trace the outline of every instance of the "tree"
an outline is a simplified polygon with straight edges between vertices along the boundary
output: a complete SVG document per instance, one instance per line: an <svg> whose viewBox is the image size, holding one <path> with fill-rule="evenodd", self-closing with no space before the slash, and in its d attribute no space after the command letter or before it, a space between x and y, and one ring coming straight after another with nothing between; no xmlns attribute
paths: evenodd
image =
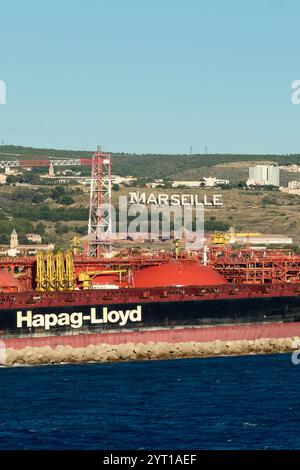
<svg viewBox="0 0 300 470"><path fill-rule="evenodd" d="M55 229L56 233L59 234L65 234L69 232L69 227L66 225L60 224L62 223L57 223Z"/></svg>
<svg viewBox="0 0 300 470"><path fill-rule="evenodd" d="M45 199L45 195L44 195L40 193L35 193L37 194L34 194L32 198L32 202L36 204L44 201Z"/></svg>
<svg viewBox="0 0 300 470"><path fill-rule="evenodd" d="M62 196L66 193L65 188L61 185L57 185L59 186L55 186L52 191L52 198L57 201L59 201Z"/></svg>
<svg viewBox="0 0 300 470"><path fill-rule="evenodd" d="M45 234L46 229L46 225L41 222L40 222L36 225L35 230L35 232L42 236L43 235Z"/></svg>
<svg viewBox="0 0 300 470"><path fill-rule="evenodd" d="M15 183L20 181L20 177L12 175L8 175L6 179L6 183L9 184L15 184Z"/></svg>
<svg viewBox="0 0 300 470"><path fill-rule="evenodd" d="M229 224L225 222L216 220L209 220L204 222L204 228L205 230L210 232L213 231L227 231L229 228Z"/></svg>
<svg viewBox="0 0 300 470"><path fill-rule="evenodd" d="M66 194L62 196L59 200L60 203L65 205L69 205L74 203L74 200L70 195Z"/></svg>
<svg viewBox="0 0 300 470"><path fill-rule="evenodd" d="M21 202L27 201L31 201L32 199L32 195L31 190L21 188L17 188L13 193L11 197L12 197L12 200L17 201L23 201Z"/></svg>
<svg viewBox="0 0 300 470"><path fill-rule="evenodd" d="M75 226L74 231L75 229L75 232L81 235L86 235L87 231L87 229L86 225L82 226Z"/></svg>
<svg viewBox="0 0 300 470"><path fill-rule="evenodd" d="M23 174L22 179L23 182L34 185L39 185L41 182L41 180L38 175L32 174L31 172L27 172L27 174Z"/></svg>

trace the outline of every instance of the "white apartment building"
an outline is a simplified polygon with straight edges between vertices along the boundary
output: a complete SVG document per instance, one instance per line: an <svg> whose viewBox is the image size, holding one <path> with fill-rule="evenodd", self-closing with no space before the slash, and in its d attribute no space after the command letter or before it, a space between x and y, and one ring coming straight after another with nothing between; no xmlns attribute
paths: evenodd
<svg viewBox="0 0 300 470"><path fill-rule="evenodd" d="M257 165L249 168L249 177L247 181L247 185L268 185L279 186L279 175L280 171L278 166L272 165Z"/></svg>

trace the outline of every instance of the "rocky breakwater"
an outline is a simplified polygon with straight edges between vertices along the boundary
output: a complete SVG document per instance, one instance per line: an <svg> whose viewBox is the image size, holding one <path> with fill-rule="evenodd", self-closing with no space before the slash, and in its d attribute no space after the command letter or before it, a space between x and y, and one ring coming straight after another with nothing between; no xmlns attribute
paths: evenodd
<svg viewBox="0 0 300 470"><path fill-rule="evenodd" d="M188 358L211 357L215 356L261 354L284 353L291 352L300 348L300 337L289 338L265 338L253 340L218 341L208 342L189 342L167 343L168 342L129 343L117 345L102 344L96 345L90 345L84 348L74 348L70 346L57 346L53 348L47 346L43 347L26 347L22 349L7 349L2 345L0 357L0 363L5 366L22 365L32 365L74 363L107 362L114 362L138 360Z"/></svg>

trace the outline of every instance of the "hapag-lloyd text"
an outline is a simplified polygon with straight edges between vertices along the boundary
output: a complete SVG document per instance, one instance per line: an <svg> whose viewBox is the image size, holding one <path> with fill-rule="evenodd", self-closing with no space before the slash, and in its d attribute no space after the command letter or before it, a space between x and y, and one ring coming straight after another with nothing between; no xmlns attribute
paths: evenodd
<svg viewBox="0 0 300 470"><path fill-rule="evenodd" d="M84 322L88 322L92 325L98 325L110 323L122 326L126 325L128 321L135 322L140 322L142 317L142 310L139 304L135 309L119 310L109 310L107 306L102 308L102 315L97 316L97 312L95 307L91 307L90 311L90 315L86 315L82 312L64 313L57 314L53 313L48 313L44 314L38 313L33 314L31 310L27 310L25 314L21 310L17 312L17 328L44 328L45 330L49 330L54 327L62 327L69 326L76 329L81 328Z"/></svg>

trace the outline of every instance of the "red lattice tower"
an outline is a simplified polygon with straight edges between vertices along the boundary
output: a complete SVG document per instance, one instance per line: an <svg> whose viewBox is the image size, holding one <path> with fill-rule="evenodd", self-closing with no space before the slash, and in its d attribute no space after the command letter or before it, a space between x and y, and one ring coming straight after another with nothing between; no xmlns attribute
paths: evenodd
<svg viewBox="0 0 300 470"><path fill-rule="evenodd" d="M100 256L111 252L111 248L112 244L111 240L112 228L111 205L111 162L109 153L103 153L100 146L98 146L97 151L93 156L92 163L90 194L89 216L88 231L88 254L92 257L100 257Z"/></svg>

